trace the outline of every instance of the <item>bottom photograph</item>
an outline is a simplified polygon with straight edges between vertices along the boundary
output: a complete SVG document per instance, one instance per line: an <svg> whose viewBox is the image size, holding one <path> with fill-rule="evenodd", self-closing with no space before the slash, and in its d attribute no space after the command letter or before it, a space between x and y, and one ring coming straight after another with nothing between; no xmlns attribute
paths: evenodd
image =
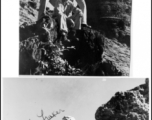
<svg viewBox="0 0 152 120"><path fill-rule="evenodd" d="M149 79L145 78L110 78L49 78L5 78L2 82L2 99L1 97L2 103L1 114L3 120L149 120Z"/></svg>

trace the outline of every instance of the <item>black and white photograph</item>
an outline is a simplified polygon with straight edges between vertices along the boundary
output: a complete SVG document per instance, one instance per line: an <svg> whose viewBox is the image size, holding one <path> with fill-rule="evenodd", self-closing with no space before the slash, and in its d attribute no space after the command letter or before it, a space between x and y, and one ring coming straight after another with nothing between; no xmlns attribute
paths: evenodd
<svg viewBox="0 0 152 120"><path fill-rule="evenodd" d="M98 79L94 78L62 78L4 78L3 81L2 98L3 96L2 103L2 120L149 120L149 108L150 104L149 95L149 91L150 86L149 79L145 78L105 78L107 79L101 78Z"/></svg>
<svg viewBox="0 0 152 120"><path fill-rule="evenodd" d="M131 26L132 0L19 0L19 67L19 75L46 75L53 76L51 75L59 76L57 75L70 76L130 76L131 46Z"/></svg>
<svg viewBox="0 0 152 120"><path fill-rule="evenodd" d="M1 0L1 8L2 12L1 23L1 44L1 119L4 120L151 120L151 33L151 0L142 1L136 0Z"/></svg>

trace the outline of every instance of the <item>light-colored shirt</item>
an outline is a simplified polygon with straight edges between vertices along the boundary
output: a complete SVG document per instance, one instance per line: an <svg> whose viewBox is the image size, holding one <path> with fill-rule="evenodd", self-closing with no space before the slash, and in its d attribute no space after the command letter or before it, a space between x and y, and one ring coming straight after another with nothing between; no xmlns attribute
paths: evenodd
<svg viewBox="0 0 152 120"><path fill-rule="evenodd" d="M66 0L68 1L64 2L61 0L57 0L55 6L54 12L57 13L62 13L60 14L64 13L67 17L70 17L72 14L72 10L73 12L75 8L76 10L76 4L74 4L74 1L76 0L73 0L73 2L70 0Z"/></svg>

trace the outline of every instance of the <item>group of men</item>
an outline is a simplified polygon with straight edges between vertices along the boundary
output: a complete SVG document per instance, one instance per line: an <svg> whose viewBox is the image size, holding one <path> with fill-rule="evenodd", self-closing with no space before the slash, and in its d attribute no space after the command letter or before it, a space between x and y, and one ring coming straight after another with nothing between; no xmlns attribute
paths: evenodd
<svg viewBox="0 0 152 120"><path fill-rule="evenodd" d="M82 26L83 27L89 27L91 26L87 25L87 10L85 0L46 0L41 0L40 3L39 13L38 18L39 19L41 18L43 13L45 13L46 7L46 6L48 3L50 1L51 3L54 7L54 17L55 15L57 19L60 27L60 32L62 36L67 36L68 31L68 27L69 29L70 27L76 30L80 30ZM70 23L70 25L69 27L67 23Z"/></svg>

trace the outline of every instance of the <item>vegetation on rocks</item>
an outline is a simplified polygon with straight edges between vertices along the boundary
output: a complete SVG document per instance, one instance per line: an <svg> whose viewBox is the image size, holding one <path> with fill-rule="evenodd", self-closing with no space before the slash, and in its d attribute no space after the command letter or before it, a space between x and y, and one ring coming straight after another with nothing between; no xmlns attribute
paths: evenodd
<svg viewBox="0 0 152 120"><path fill-rule="evenodd" d="M105 104L98 108L95 115L96 120L148 120L149 118L149 84L147 79L146 82L146 83L135 88L131 90L129 90L125 92L118 92Z"/></svg>

